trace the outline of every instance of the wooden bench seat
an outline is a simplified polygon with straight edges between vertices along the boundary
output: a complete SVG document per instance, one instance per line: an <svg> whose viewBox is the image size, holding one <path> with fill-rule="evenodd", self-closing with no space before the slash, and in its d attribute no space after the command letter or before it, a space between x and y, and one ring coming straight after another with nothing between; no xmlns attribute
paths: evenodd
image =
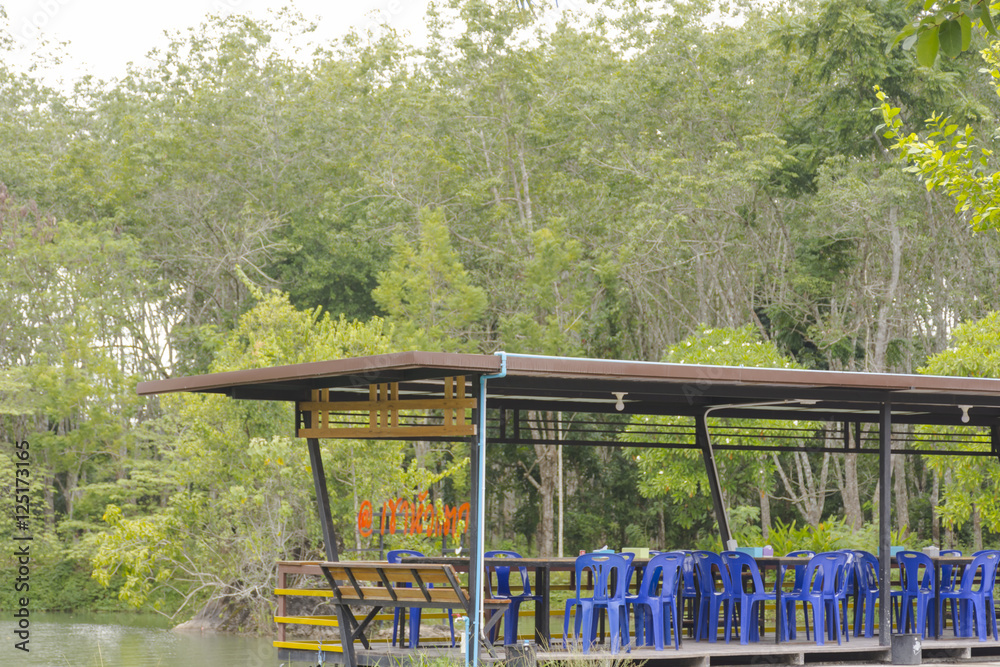
<svg viewBox="0 0 1000 667"><path fill-rule="evenodd" d="M370 646L366 633L370 624L383 608L434 608L460 611L470 618L474 613L468 590L461 585L457 573L451 565L402 563L394 564L378 561L304 562L302 568L290 567L286 571L304 574L322 574L328 585L327 589L310 588L306 589L285 588L281 576L276 595L308 595L331 598L331 602L336 606L345 660L349 667L356 665L352 642L358 639L367 650ZM496 657L491 644L485 638L503 616L502 612L510 603L505 599L485 599L483 608L490 614L480 637L490 654ZM371 608L369 613L358 622L350 608Z"/></svg>

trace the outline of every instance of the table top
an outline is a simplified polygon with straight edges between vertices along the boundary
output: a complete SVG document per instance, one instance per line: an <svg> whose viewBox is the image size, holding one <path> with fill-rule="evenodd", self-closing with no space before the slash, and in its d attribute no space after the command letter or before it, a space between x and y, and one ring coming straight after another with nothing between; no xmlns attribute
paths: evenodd
<svg viewBox="0 0 1000 667"><path fill-rule="evenodd" d="M515 560L519 566L535 568L564 569L572 569L575 565L577 557L525 557L521 558L501 557L492 557L484 558L484 562L493 566L507 564ZM404 557L401 562L449 564L455 566L467 567L471 558L467 556L428 556L424 557ZM772 567L794 565L809 561L810 556L781 556L773 555L753 557L758 565ZM943 565L962 565L971 563L975 556L947 556L928 557L934 562ZM633 562L640 565L648 562L652 557L646 558L636 557ZM895 564L897 559L893 556L891 561Z"/></svg>
<svg viewBox="0 0 1000 667"><path fill-rule="evenodd" d="M559 569L571 569L575 567L576 557L525 557L521 558L501 557L488 557L483 559L485 563L492 566L514 564L521 567ZM447 564L459 567L468 567L471 559L467 556L428 556L424 557L405 557L400 560L404 563L428 563ZM643 563L648 559L641 559Z"/></svg>
<svg viewBox="0 0 1000 667"><path fill-rule="evenodd" d="M577 557L524 557L520 558L502 557L490 557L484 558L484 562L490 565L506 565L516 561L517 566L532 567L547 567L551 569L570 568L575 567ZM467 566L471 560L468 556L427 556L423 557L404 557L400 562L449 564L455 566ZM755 558L757 563L763 565L792 565L809 561L808 557L794 556L761 556ZM632 562L639 565L647 563L653 556L646 558L636 556Z"/></svg>

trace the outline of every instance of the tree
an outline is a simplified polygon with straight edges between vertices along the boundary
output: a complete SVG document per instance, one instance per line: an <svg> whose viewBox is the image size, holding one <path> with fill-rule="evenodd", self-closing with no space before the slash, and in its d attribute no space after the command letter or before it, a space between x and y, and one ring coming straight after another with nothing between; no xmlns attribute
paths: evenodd
<svg viewBox="0 0 1000 667"><path fill-rule="evenodd" d="M101 538L93 560L94 576L106 585L117 573L126 577L119 596L135 606L148 605L174 616L198 600L223 598L251 612L252 622L261 627L269 626L270 596L277 561L296 553L304 558L321 551L319 526L311 512L302 510L316 505L311 491L308 454L302 443L294 440L292 408L286 404L233 401L221 396L188 395L163 398L165 414L177 417L162 423L164 429L172 428L164 453L176 482L164 507L149 513L116 504L109 505L104 517L110 528ZM259 303L241 317L239 326L224 338L211 368L213 372L376 354L390 349L379 319L363 324L294 308L284 292L263 293L251 287ZM330 485L331 500L339 536L353 537L358 497L412 495L442 477L406 464L407 450L401 443L363 442L350 444L324 441L324 463L328 470L358 470L340 485ZM468 463L462 459L444 470L445 477Z"/></svg>
<svg viewBox="0 0 1000 667"><path fill-rule="evenodd" d="M883 90L876 88L875 93L885 125L883 136L896 142L890 146L907 165L907 171L916 175L924 182L928 190L937 188L946 193L955 203L955 211L967 218L974 230L980 231L1000 229L1000 172L991 172L993 151L977 135L970 123L962 125L944 114L933 114L927 121L925 138L905 130L900 108L893 105ZM992 47L983 54L995 78L1000 76L996 52Z"/></svg>
<svg viewBox="0 0 1000 667"><path fill-rule="evenodd" d="M903 50L915 49L920 64L926 67L933 67L939 51L952 58L970 49L974 25L983 28L991 35L999 36L992 15L994 3L990 0L970 0L960 3L943 0L929 0L923 3L923 12L902 30L897 34L892 46L902 43Z"/></svg>
<svg viewBox="0 0 1000 667"><path fill-rule="evenodd" d="M718 458L726 506L756 504L760 509L761 532L766 538L770 525L770 499L774 490L773 481L776 474L782 479L790 499L800 506L808 520L818 523L827 491L828 454L822 457L820 475L815 475L811 467L816 463L804 454L795 453L789 456L798 472L793 484L779 455L729 453ZM701 453L696 449L676 449L639 448L632 450L640 471L639 491L647 498L670 497L674 504L671 515L683 525L694 526L712 511L710 491ZM753 324L738 328L703 329L700 333L669 348L663 358L664 362L771 367L797 367L793 361L781 353L774 343L764 340ZM643 430L648 424L693 426L690 418L663 418L646 417L634 423L622 438L623 442L643 441ZM723 420L723 424L746 426L742 420ZM693 443L693 434L681 438Z"/></svg>
<svg viewBox="0 0 1000 667"><path fill-rule="evenodd" d="M996 491L1000 482L1000 470L992 457L961 457L927 456L927 462L944 482L942 490L942 502L936 509L951 528L972 520L974 545L981 549L983 529L1000 533L1000 503ZM1000 312L994 312L979 320L966 322L955 327L951 333L949 348L929 357L926 365L919 369L919 373L971 377L1000 377ZM969 434L977 431L968 427L954 427L943 431ZM979 445L962 445L963 448L989 451L988 440ZM926 433L937 434L943 432L937 428L925 428Z"/></svg>
<svg viewBox="0 0 1000 667"><path fill-rule="evenodd" d="M419 250L412 248L400 235L396 239L388 271L379 273L379 284L373 294L375 300L397 323L393 334L401 347L409 349L458 351L475 351L482 336L482 319L486 306L486 296L482 289L472 284L465 269L452 248L443 212L423 209L420 213L421 228Z"/></svg>

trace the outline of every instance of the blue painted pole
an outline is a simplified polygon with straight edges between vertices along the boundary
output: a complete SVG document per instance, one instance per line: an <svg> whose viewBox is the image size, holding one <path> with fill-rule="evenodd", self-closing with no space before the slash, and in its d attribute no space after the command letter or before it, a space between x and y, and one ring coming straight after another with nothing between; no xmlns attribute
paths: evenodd
<svg viewBox="0 0 1000 667"><path fill-rule="evenodd" d="M501 368L498 374L480 376L480 384L477 400L477 414L478 418L477 441L477 466L475 477L477 506L476 511L474 558L472 569L475 574L474 580L470 582L474 613L472 620L473 628L469 649L472 655L472 667L479 667L479 661L481 628L483 627L483 607L484 555L485 489L486 436L486 392L487 380L506 377L507 368L507 354L501 351L496 353L501 359Z"/></svg>

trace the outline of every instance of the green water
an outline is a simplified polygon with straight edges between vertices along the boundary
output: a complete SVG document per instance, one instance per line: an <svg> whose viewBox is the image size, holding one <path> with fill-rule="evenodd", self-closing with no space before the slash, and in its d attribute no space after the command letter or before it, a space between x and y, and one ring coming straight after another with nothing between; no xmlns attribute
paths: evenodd
<svg viewBox="0 0 1000 667"><path fill-rule="evenodd" d="M281 663L271 643L272 638L252 638L223 635L171 631L160 617L125 614L69 613L32 613L30 618L28 652L19 651L14 645L21 640L14 633L17 627L9 612L0 612L0 667L279 667Z"/></svg>

